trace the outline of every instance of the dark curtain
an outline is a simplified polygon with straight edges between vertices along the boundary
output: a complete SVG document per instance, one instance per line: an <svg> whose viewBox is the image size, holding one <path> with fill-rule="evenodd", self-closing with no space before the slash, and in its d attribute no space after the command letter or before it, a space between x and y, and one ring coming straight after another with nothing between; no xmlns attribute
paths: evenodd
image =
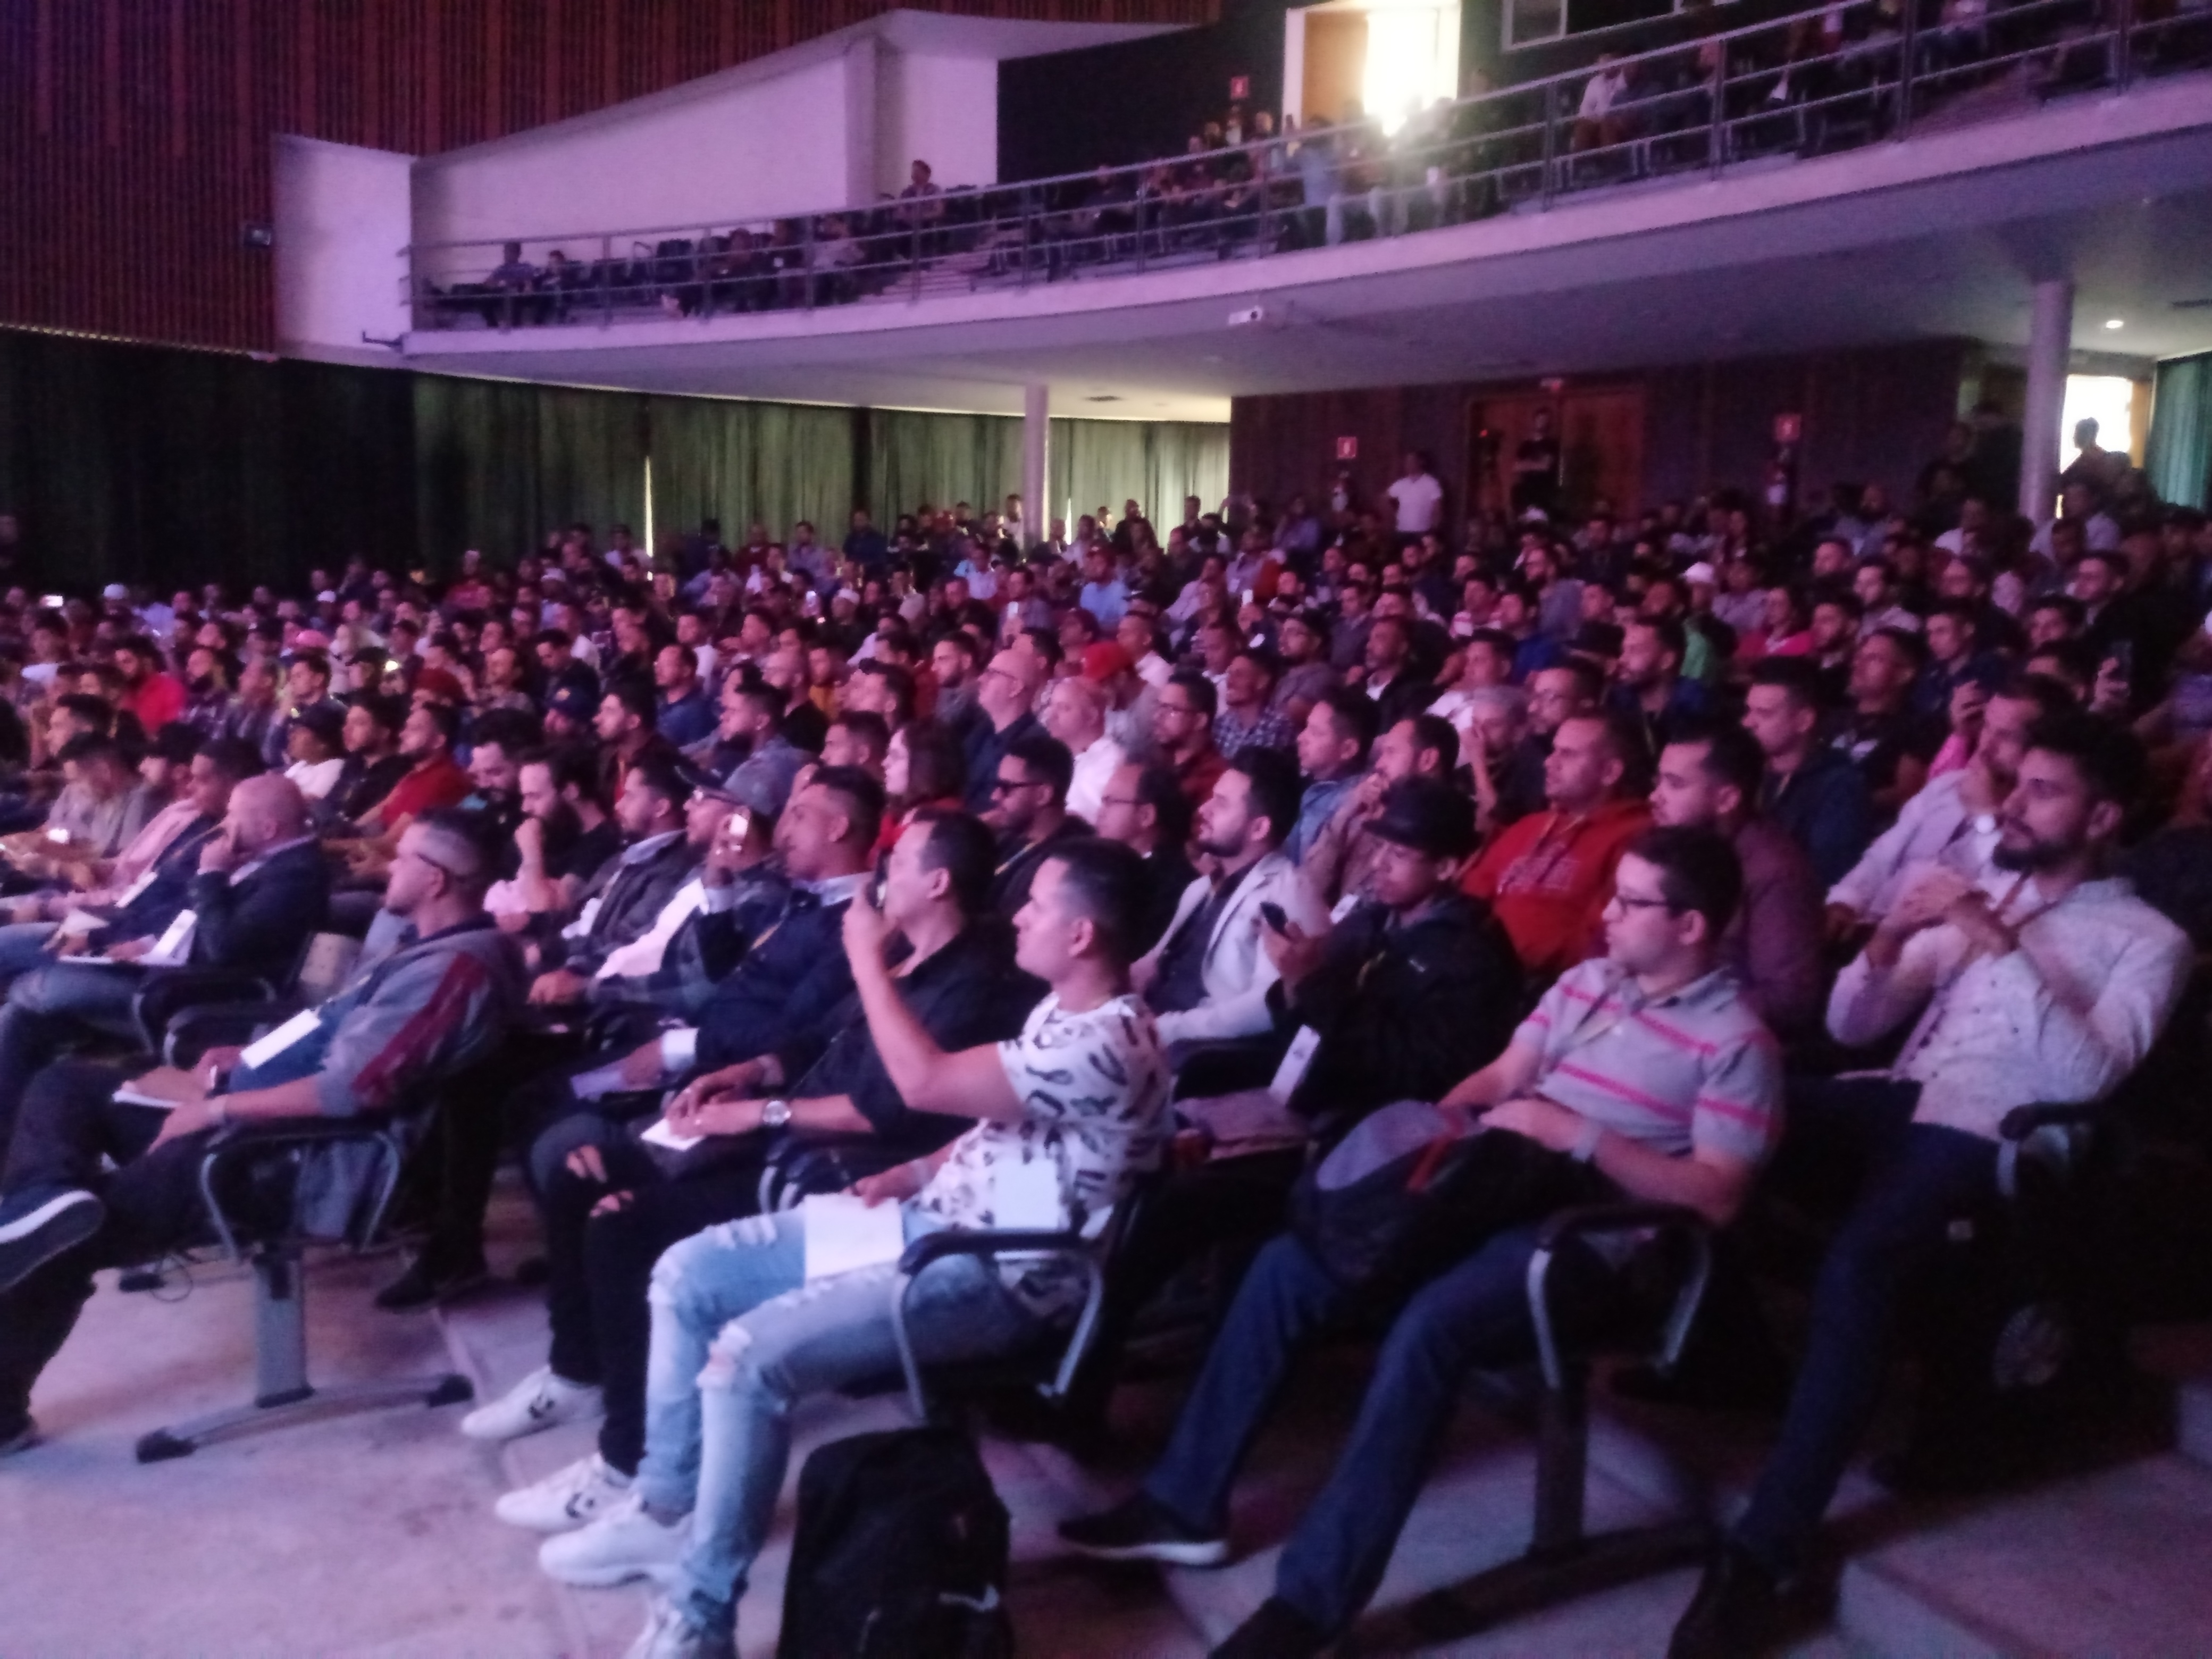
<svg viewBox="0 0 2212 1659"><path fill-rule="evenodd" d="M80 590L115 580L164 583L216 577L237 585L276 580L359 555L380 562L409 562L415 553L412 416L406 377L324 365L144 347L25 331L0 331L0 510L18 515L27 558L25 574L43 584Z"/></svg>
<svg viewBox="0 0 2212 1659"><path fill-rule="evenodd" d="M1021 485L1018 418L626 393L135 346L40 333L0 331L0 510L21 519L29 580L82 592L116 579L162 586L203 582L300 584L311 568L337 569L355 556L382 568L451 572L471 547L504 564L578 520L601 536L619 523L644 541L648 457L655 532L665 538L717 517L733 543L757 520L779 540L801 519L836 546L856 504L885 524L923 502L994 507ZM1160 522L1176 521L1186 493L1216 507L1227 489L1227 426L1060 419L1053 421L1050 518L1134 497Z"/></svg>

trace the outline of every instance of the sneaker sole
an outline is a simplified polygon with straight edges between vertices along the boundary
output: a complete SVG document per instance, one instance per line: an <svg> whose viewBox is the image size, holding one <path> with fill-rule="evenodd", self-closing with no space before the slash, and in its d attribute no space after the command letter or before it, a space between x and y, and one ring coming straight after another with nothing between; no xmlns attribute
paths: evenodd
<svg viewBox="0 0 2212 1659"><path fill-rule="evenodd" d="M495 1505L495 1517L504 1523L520 1529L550 1536L578 1531L599 1518L599 1512L579 1518L562 1515L557 1516L543 1515L526 1516L501 1510Z"/></svg>
<svg viewBox="0 0 2212 1659"><path fill-rule="evenodd" d="M529 1418L519 1425L511 1427L503 1425L476 1425L473 1417L463 1419L459 1431L465 1437L484 1443L505 1443L571 1423L595 1419L605 1413L597 1401L588 1407L572 1410L564 1407L541 1417Z"/></svg>
<svg viewBox="0 0 2212 1659"><path fill-rule="evenodd" d="M0 1293L11 1289L47 1261L95 1235L104 1222L104 1207L93 1194L79 1191L61 1194L10 1226L0 1238Z"/></svg>
<svg viewBox="0 0 2212 1659"><path fill-rule="evenodd" d="M672 1561L647 1565L631 1564L599 1567L555 1567L540 1559L539 1565L546 1576L569 1587L595 1589L612 1588L645 1578L663 1588L672 1583L679 1563Z"/></svg>
<svg viewBox="0 0 2212 1659"><path fill-rule="evenodd" d="M1226 1540L1149 1543L1115 1547L1086 1544L1063 1537L1062 1541L1078 1553L1093 1559L1109 1562L1147 1562L1194 1568L1206 1568L1224 1565L1230 1558L1230 1547Z"/></svg>

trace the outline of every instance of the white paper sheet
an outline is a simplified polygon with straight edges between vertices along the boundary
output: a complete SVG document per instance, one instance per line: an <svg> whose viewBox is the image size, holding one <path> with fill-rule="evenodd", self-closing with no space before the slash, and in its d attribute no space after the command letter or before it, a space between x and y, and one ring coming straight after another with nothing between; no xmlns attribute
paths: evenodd
<svg viewBox="0 0 2212 1659"><path fill-rule="evenodd" d="M815 1194L804 1199L799 1212L805 1229L805 1273L807 1282L897 1260L904 1249L903 1213L899 1203L887 1201L871 1206L849 1194Z"/></svg>
<svg viewBox="0 0 2212 1659"><path fill-rule="evenodd" d="M317 1029L319 1022L315 1010L306 1010L294 1016L281 1025L243 1048L240 1053L240 1065L258 1068Z"/></svg>

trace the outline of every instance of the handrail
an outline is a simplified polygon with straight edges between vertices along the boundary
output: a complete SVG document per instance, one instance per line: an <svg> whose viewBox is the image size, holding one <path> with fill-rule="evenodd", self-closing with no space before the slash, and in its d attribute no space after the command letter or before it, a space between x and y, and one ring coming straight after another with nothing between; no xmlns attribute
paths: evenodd
<svg viewBox="0 0 2212 1659"><path fill-rule="evenodd" d="M1392 143L1370 122L1317 125L1261 141L1051 176L804 213L754 214L703 226L697 222L620 230L542 233L412 243L404 250L418 327L481 318L487 325L608 324L619 311L660 307L678 315L798 307L1149 269L1174 258L1255 258L1364 232L1381 237L1554 201L1563 193L1675 173L1719 174L1734 162L1791 151L1806 155L1901 137L1947 89L1977 87L2007 71L2046 68L2044 86L2124 92L2147 72L2203 65L2205 21L2191 11L2147 21L2123 0L2028 0L1967 20L1923 19L1940 0L1846 0L1692 37L1615 58L1606 69L1628 78L1604 118L1583 118L1579 94L1598 68L1590 64L1421 110ZM507 245L597 244L596 255L502 280L442 256Z"/></svg>

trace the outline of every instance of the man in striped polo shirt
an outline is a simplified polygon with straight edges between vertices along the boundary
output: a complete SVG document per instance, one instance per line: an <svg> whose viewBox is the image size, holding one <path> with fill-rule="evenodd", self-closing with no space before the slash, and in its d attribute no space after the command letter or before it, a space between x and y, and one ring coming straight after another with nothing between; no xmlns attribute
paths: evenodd
<svg viewBox="0 0 2212 1659"><path fill-rule="evenodd" d="M1348 1629L1380 1582L1469 1370L1517 1363L1534 1348L1525 1275L1542 1222L1573 1203L1621 1197L1683 1205L1722 1225L1735 1214L1779 1131L1780 1054L1721 960L1720 942L1741 896L1741 868L1729 842L1708 829L1646 830L1624 853L1604 918L1607 954L1569 969L1497 1060L1456 1086L1442 1103L1480 1117L1485 1161L1483 1242L1411 1297L1387 1337L1348 1445L1280 1558L1274 1594L1215 1653L1242 1659L1319 1653ZM1109 1512L1063 1524L1062 1537L1092 1557L1208 1565L1227 1559L1227 1501L1236 1473L1298 1350L1343 1316L1370 1311L1374 1291L1342 1285L1294 1233L1270 1243L1247 1275L1162 1460L1134 1497Z"/></svg>

